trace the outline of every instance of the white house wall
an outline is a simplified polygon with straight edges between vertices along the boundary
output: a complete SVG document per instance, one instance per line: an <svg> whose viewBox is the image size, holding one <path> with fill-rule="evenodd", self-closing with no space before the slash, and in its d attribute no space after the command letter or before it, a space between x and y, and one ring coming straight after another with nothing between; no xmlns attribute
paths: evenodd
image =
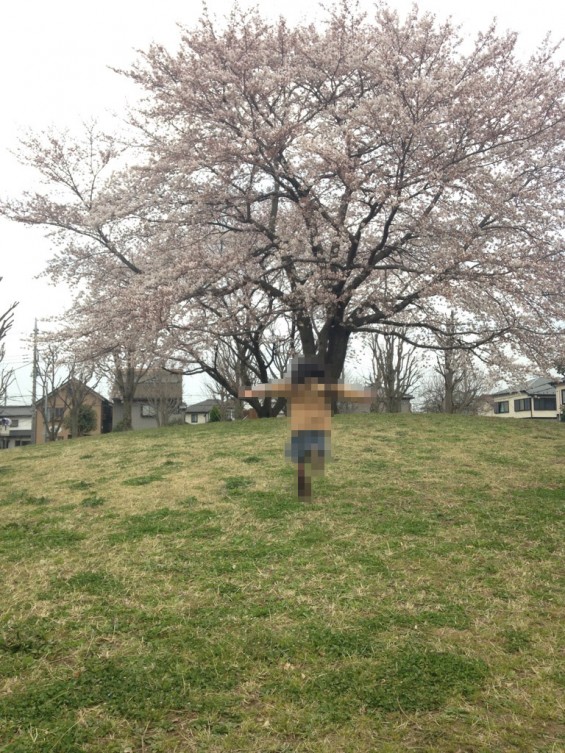
<svg viewBox="0 0 565 753"><path fill-rule="evenodd" d="M529 418L550 419L555 419L559 414L560 409L559 404L559 396L558 394L557 409L545 410L537 410L533 408L534 402L534 398L524 393L515 393L502 397L498 397L494 399L494 406L493 408L495 417L500 418L506 418L525 419ZM515 411L515 401L531 398L531 409L520 411ZM495 411L496 405L507 401L509 409L507 413L499 413ZM565 390L565 385L562 386Z"/></svg>
<svg viewBox="0 0 565 753"><path fill-rule="evenodd" d="M196 413L194 414L189 412L185 416L185 420L186 424L193 425L202 424L207 423L207 418L208 414L204 413ZM193 420L192 416L196 416L197 420Z"/></svg>
<svg viewBox="0 0 565 753"><path fill-rule="evenodd" d="M13 416L12 419L17 419L18 423L17 427L11 426L8 430L8 434L3 434L3 438L6 443L6 449L11 449L17 447L22 446L22 441L25 445L31 443L32 423L32 417L27 415L23 417L19 416ZM11 436L14 432L29 432L29 436L24 437L19 435Z"/></svg>

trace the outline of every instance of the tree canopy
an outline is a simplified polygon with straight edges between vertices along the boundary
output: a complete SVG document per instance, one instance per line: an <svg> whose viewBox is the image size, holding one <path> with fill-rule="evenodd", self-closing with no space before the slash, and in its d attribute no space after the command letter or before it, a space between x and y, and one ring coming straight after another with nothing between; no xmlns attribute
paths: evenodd
<svg viewBox="0 0 565 753"><path fill-rule="evenodd" d="M323 358L334 378L340 375L351 336L359 332L386 332L388 327L402 328L406 339L432 346L445 329L446 311L454 312L459 327L449 335L456 347L472 348L487 360L506 358L509 349L541 364L555 360L565 314L563 220L565 159L564 70L549 42L524 61L516 55L516 34L499 34L494 24L473 40L464 39L457 28L415 8L404 19L383 4L369 18L344 3L329 10L321 24L289 26L284 19L270 23L257 12L235 10L219 25L204 15L198 27L185 29L177 53L154 44L127 73L144 93L131 118L127 154L114 138L91 135L81 146L60 136L28 142L26 156L50 181L45 192L4 204L4 212L18 221L54 226L60 245L49 272L88 286L88 296L74 311L75 322L98 320L97 335L124 330L150 337L169 355L206 371L220 343L227 347L259 337L250 349L247 375L259 375L274 341Z"/></svg>

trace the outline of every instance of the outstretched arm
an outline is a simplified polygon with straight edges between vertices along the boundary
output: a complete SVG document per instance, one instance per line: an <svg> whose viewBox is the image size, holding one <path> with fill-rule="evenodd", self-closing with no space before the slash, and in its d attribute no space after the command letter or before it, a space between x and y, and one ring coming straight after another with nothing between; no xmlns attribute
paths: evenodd
<svg viewBox="0 0 565 753"><path fill-rule="evenodd" d="M346 384L338 383L335 387L335 392L340 399L362 402L372 402L376 397L376 392L373 388L358 389Z"/></svg>
<svg viewBox="0 0 565 753"><path fill-rule="evenodd" d="M283 380L270 383L261 384L251 388L240 390L239 395L240 398L253 398L276 397L283 397L289 394L289 386L287 382Z"/></svg>

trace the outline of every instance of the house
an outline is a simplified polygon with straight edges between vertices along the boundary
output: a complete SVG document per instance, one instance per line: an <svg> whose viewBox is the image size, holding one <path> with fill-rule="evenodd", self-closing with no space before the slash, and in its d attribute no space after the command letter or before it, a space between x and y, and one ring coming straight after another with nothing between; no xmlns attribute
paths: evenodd
<svg viewBox="0 0 565 753"><path fill-rule="evenodd" d="M137 385L135 389L132 405L131 426L132 430L154 428L174 422L182 422L183 404L182 398L183 384L183 375L181 371L153 368L136 374ZM124 420L124 400L115 383L112 389L113 413L113 429Z"/></svg>
<svg viewBox="0 0 565 753"><path fill-rule="evenodd" d="M71 379L36 402L35 443L40 444L48 441L69 439L72 437L71 430L65 426L65 419L70 413L70 408L73 402L92 407L95 414L95 429L88 434L97 435L111 431L112 419L112 407L111 402L83 383L75 379Z"/></svg>
<svg viewBox="0 0 565 753"><path fill-rule="evenodd" d="M2 418L6 419L4 427L0 425L0 449L4 449L30 445L32 438L32 426L33 410L32 406L13 406L0 406L0 423Z"/></svg>
<svg viewBox="0 0 565 753"><path fill-rule="evenodd" d="M224 403L215 399L208 399L186 407L185 422L191 424L198 424L207 423L210 417L210 413L214 407L218 407L224 420L233 420L235 415L235 410L232 403Z"/></svg>
<svg viewBox="0 0 565 753"><path fill-rule="evenodd" d="M545 419L553 419L558 418L560 411L557 400L564 401L565 385L541 376L515 388L510 388L493 394L493 414L498 417L528 419L532 418Z"/></svg>

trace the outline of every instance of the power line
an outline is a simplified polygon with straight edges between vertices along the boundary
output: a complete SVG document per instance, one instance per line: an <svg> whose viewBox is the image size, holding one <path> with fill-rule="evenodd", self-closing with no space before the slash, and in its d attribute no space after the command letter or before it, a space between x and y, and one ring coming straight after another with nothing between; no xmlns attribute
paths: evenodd
<svg viewBox="0 0 565 753"><path fill-rule="evenodd" d="M27 395L25 397L20 386L16 376L15 375L14 381L17 388L16 397L11 397L14 392L11 388L9 389L10 396L9 400L13 402L15 400L19 397L19 399L22 403L27 405L29 401L26 399Z"/></svg>
<svg viewBox="0 0 565 753"><path fill-rule="evenodd" d="M32 361L22 362L24 363L13 361L9 361L3 360L0 364L4 370L7 366L11 370L18 371L24 368L27 368L33 365ZM15 365L16 363L20 363L20 365Z"/></svg>

